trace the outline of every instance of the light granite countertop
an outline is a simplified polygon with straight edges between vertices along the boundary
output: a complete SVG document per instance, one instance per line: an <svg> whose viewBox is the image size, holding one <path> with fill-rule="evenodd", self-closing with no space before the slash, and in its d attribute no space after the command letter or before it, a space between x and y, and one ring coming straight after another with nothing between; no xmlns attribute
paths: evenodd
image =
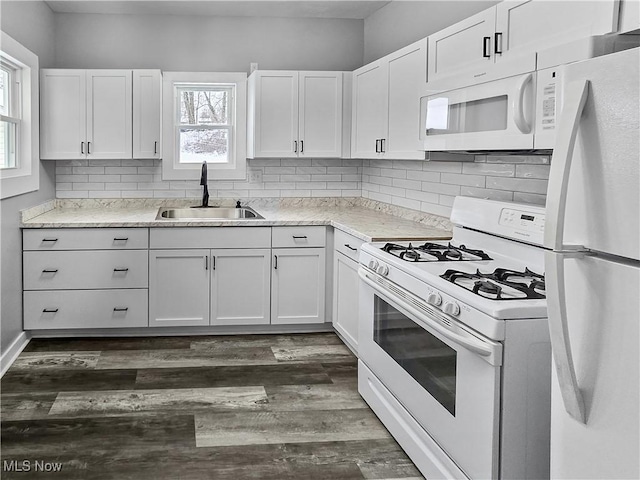
<svg viewBox="0 0 640 480"><path fill-rule="evenodd" d="M389 240L431 240L451 238L451 224L447 218L404 209L359 198L344 199L340 198L306 199L247 199L242 202L243 206L250 206L265 219L221 219L155 220L160 207L181 207L193 205L194 200L54 200L23 211L21 227L26 228L77 228L100 227L181 227L226 226L268 226L323 225L332 226L367 242ZM230 200L217 199L212 205L231 206L235 203Z"/></svg>

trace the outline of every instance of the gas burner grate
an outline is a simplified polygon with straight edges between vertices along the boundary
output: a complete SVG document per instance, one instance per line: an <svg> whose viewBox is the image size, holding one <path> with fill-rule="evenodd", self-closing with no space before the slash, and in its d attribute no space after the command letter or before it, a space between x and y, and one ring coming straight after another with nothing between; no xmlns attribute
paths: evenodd
<svg viewBox="0 0 640 480"><path fill-rule="evenodd" d="M450 243L444 245L427 242L422 245L414 247L411 243L407 246L390 243L385 244L381 249L386 252L406 261L415 262L457 261L466 261L493 260L484 251L476 249L471 249L463 245L456 246Z"/></svg>
<svg viewBox="0 0 640 480"><path fill-rule="evenodd" d="M492 273L483 273L478 270L474 273L465 272L449 269L440 276L446 280L485 298L497 300L545 299L545 289L544 276L533 272L527 268L521 272L497 267Z"/></svg>

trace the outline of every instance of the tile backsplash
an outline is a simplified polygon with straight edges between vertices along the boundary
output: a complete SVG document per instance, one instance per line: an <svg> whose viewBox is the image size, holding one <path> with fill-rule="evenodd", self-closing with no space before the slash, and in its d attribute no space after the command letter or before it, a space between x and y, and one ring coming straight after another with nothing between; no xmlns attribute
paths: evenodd
<svg viewBox="0 0 640 480"><path fill-rule="evenodd" d="M337 159L256 159L248 161L248 171L259 171L262 177L260 182L238 181L215 181L210 173L209 192L211 197L240 198L281 197L361 197L402 207L448 217L454 197L459 195L544 204L550 165L548 156L485 156L477 155L474 162L456 162ZM61 160L56 163L56 198L198 198L202 195L199 181L164 181L161 177L161 160Z"/></svg>

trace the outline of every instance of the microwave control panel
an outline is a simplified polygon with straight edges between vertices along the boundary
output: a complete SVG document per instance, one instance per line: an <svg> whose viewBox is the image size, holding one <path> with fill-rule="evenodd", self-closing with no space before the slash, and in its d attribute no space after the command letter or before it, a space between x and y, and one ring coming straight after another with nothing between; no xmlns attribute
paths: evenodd
<svg viewBox="0 0 640 480"><path fill-rule="evenodd" d="M515 230L525 231L535 233L544 232L545 214L535 213L514 209L504 208L501 212L499 224L509 227Z"/></svg>

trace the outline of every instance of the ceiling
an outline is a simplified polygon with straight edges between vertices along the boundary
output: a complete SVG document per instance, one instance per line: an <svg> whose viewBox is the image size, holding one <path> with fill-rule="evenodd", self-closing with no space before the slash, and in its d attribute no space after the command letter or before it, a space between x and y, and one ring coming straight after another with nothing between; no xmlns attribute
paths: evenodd
<svg viewBox="0 0 640 480"><path fill-rule="evenodd" d="M233 16L272 17L292 17L362 19L367 17L390 2L362 0L353 1L333 0L281 0L277 1L267 0L237 0L233 1L213 0L188 0L182 1L160 0L45 0L52 10L57 13L127 14L156 15Z"/></svg>

